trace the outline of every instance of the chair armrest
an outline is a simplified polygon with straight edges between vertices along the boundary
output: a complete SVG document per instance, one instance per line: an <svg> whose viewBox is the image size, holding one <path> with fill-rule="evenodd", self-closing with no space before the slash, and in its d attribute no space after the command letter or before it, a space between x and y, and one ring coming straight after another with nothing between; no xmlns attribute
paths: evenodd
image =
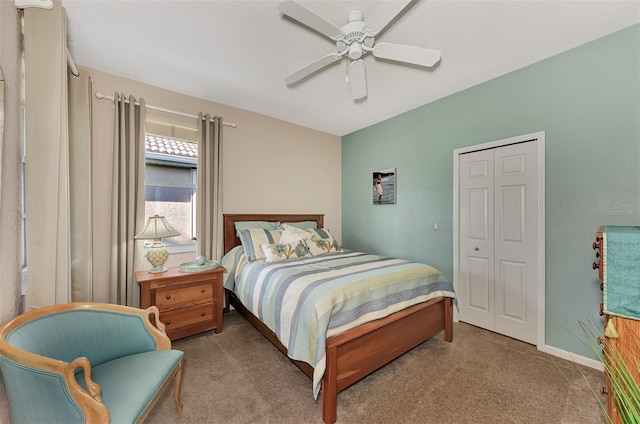
<svg viewBox="0 0 640 424"><path fill-rule="evenodd" d="M85 393L85 390L79 385L78 385L75 379L75 370L80 367L83 371L85 384L89 395L95 400L102 403L101 394L101 387L91 379L91 366L88 359L85 357L80 357L65 366L63 372L68 385L71 386L70 391L76 390L76 388ZM68 384L73 381L76 384Z"/></svg>
<svg viewBox="0 0 640 424"><path fill-rule="evenodd" d="M102 402L100 386L91 379L91 365L89 361L86 357L75 358L71 363L66 363L62 368L62 374L70 395L79 405L85 416L85 422L110 422L110 415L107 408ZM80 367L83 371L85 384L87 388L86 390L77 383L75 376L75 370Z"/></svg>
<svg viewBox="0 0 640 424"><path fill-rule="evenodd" d="M31 375L35 378L48 378L44 376L58 376L66 389L67 395L60 394L59 402L65 399L70 402L76 404L75 408L79 408L85 416L86 422L109 422L109 413L106 407L102 402L100 386L91 380L91 366L88 359L83 357L77 358L70 363L49 358L21 350L7 344L0 339L0 354L8 360L6 372L11 374L4 375L5 379L9 378L16 384L32 384L38 380L32 379L27 383L25 377ZM85 382L89 390L85 390L75 379L75 371L79 367L85 372ZM11 367L11 363L17 365ZM30 390L31 395L35 394ZM58 407L63 404L58 403Z"/></svg>
<svg viewBox="0 0 640 424"><path fill-rule="evenodd" d="M171 341L167 335L165 329L165 325L161 321L159 315L159 309L155 306L151 306L140 312L146 316L145 323L151 335L156 342L157 347L156 350L167 350L171 349ZM151 315L153 315L153 320L151 320Z"/></svg>

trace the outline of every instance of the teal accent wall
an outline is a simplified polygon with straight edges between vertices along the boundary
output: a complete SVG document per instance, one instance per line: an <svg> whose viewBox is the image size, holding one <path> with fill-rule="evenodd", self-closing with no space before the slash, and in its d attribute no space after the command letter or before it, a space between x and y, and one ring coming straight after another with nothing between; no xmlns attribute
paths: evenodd
<svg viewBox="0 0 640 424"><path fill-rule="evenodd" d="M640 24L623 30L345 136L342 140L342 241L345 247L425 262L441 269L451 279L453 275L453 149L540 131L546 131L546 344L587 357L596 358L577 325L579 320L597 316L602 297L596 272L590 269L595 255L590 245L600 225L640 225ZM376 170L397 167L397 205L372 205L372 172ZM433 231L433 222L439 222L439 231Z"/></svg>

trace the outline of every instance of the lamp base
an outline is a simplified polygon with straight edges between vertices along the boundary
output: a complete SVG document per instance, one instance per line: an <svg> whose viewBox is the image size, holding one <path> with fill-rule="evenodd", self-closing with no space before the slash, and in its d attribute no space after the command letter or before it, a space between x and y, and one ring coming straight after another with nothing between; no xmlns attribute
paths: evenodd
<svg viewBox="0 0 640 424"><path fill-rule="evenodd" d="M152 273L159 273L166 272L167 269L164 264L169 255L166 247L162 244L160 240L155 240L153 244L147 249L146 258L153 267L147 272Z"/></svg>
<svg viewBox="0 0 640 424"><path fill-rule="evenodd" d="M167 268L163 265L159 265L161 266L154 266L147 272L152 273L162 273L167 271Z"/></svg>

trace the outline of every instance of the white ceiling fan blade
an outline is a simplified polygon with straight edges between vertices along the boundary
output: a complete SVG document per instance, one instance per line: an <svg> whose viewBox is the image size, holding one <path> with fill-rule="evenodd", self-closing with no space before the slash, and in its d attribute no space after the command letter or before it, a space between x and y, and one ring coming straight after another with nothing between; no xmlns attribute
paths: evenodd
<svg viewBox="0 0 640 424"><path fill-rule="evenodd" d="M379 2L378 6L370 13L366 17L367 27L375 36L388 26L390 22L394 20L399 14L413 2L413 0L388 0Z"/></svg>
<svg viewBox="0 0 640 424"><path fill-rule="evenodd" d="M338 61L343 57L339 54L335 53L331 53L318 59L311 63L292 73L285 77L285 81L287 85L292 85L306 77L323 68Z"/></svg>
<svg viewBox="0 0 640 424"><path fill-rule="evenodd" d="M349 80L351 85L352 95L354 100L358 100L363 98L367 96L367 89L365 68L363 60L359 59L354 61L350 64Z"/></svg>
<svg viewBox="0 0 640 424"><path fill-rule="evenodd" d="M379 43L373 47L373 55L379 58L402 62L428 67L432 67L440 61L441 56L441 52L437 50L419 47L390 43Z"/></svg>
<svg viewBox="0 0 640 424"><path fill-rule="evenodd" d="M284 0L279 3L278 8L280 12L319 32L328 37L334 39L341 35L341 30L336 26L311 10L294 0Z"/></svg>

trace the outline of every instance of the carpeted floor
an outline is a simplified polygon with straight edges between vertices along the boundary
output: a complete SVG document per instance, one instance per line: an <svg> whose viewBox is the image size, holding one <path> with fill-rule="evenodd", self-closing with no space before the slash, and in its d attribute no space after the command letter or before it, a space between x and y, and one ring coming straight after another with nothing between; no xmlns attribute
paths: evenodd
<svg viewBox="0 0 640 424"><path fill-rule="evenodd" d="M454 323L454 343L446 343L438 335L342 392L338 396L338 423L423 423L444 424L553 423L576 424L603 422L598 407L598 401L604 402L604 396L592 393L590 386L597 391L604 382L603 373L540 352L530 345L462 323ZM310 380L235 311L224 315L224 332L220 334L209 332L175 341L173 347L185 351L185 366L182 388L183 412L179 415L175 409L171 386L145 421L151 424L176 423L271 423L276 424L321 423L321 402L313 399Z"/></svg>

